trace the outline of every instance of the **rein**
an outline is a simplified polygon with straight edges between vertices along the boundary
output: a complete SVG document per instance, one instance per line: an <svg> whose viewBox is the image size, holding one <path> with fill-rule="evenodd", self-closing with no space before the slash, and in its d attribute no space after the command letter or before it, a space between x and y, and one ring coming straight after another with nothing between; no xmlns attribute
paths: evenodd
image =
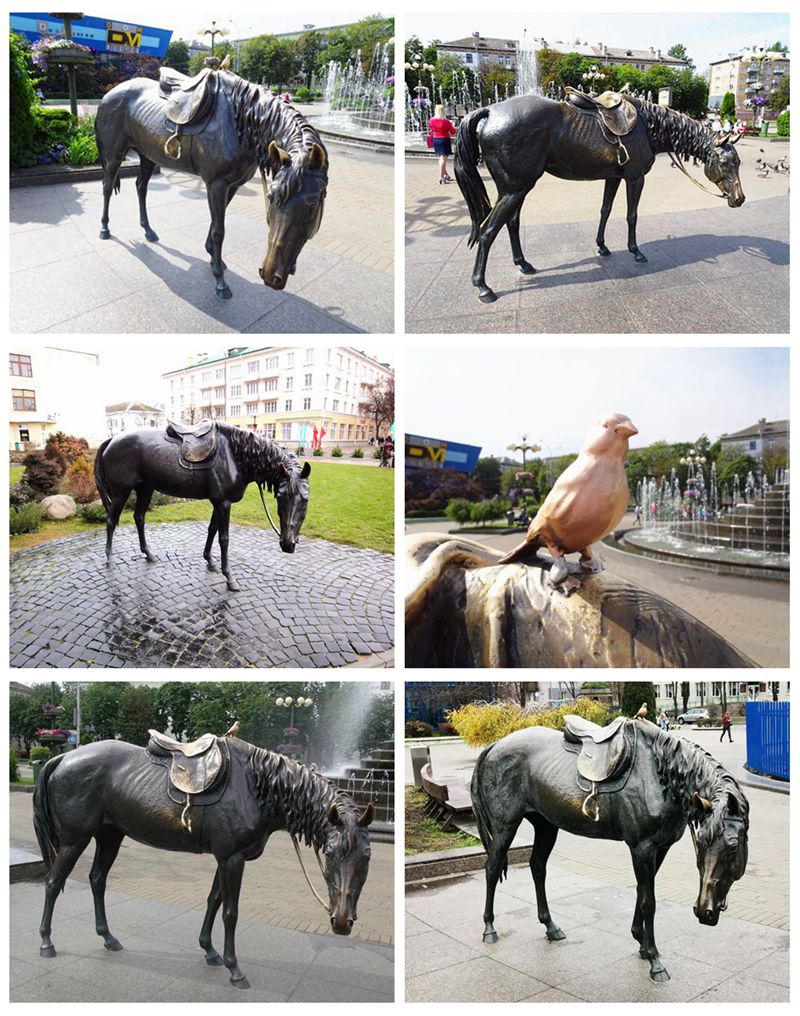
<svg viewBox="0 0 800 1016"><path fill-rule="evenodd" d="M313 885L305 867L302 857L298 842L294 834L290 833L291 838L302 870L308 885L313 895L322 907L330 916L331 912L330 907L317 892ZM315 849L315 855L324 878L327 880L323 866L316 848Z"/></svg>
<svg viewBox="0 0 800 1016"><path fill-rule="evenodd" d="M269 522L274 532L280 537L280 533L273 522L266 503L263 492L263 484L257 481L257 485L264 509Z"/></svg>
<svg viewBox="0 0 800 1016"><path fill-rule="evenodd" d="M668 153L672 161L673 165L680 169L691 182L700 189L711 196L724 199L726 194L712 191L707 188L688 173L682 160L675 157L674 153L670 150Z"/></svg>

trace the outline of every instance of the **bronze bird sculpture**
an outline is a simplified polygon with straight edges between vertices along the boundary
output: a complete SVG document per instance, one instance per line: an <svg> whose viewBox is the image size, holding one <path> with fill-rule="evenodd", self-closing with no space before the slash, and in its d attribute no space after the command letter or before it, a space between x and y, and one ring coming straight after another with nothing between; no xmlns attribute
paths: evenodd
<svg viewBox="0 0 800 1016"><path fill-rule="evenodd" d="M641 719L645 719L648 713L647 704L643 703L642 705L635 715L635 718Z"/></svg>
<svg viewBox="0 0 800 1016"><path fill-rule="evenodd" d="M534 558L539 547L545 547L554 558L547 583L553 588L559 587L568 576L569 570L564 554L581 552L580 565L586 572L602 571L602 565L592 557L591 545L606 536L618 525L627 508L629 495L624 465L630 437L639 432L625 413L613 413L596 421L577 458L559 477L530 525L524 541L501 559L503 564Z"/></svg>
<svg viewBox="0 0 800 1016"><path fill-rule="evenodd" d="M224 735L226 737L234 737L238 736L240 729L240 724L237 719Z"/></svg>

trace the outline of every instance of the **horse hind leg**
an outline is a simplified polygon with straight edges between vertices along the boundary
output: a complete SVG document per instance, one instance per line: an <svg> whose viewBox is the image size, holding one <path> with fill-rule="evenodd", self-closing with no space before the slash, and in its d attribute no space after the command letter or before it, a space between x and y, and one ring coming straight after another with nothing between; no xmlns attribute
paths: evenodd
<svg viewBox="0 0 800 1016"><path fill-rule="evenodd" d="M621 177L613 177L606 179L605 184L603 202L601 208L601 215L596 240L598 253L602 256L610 256L611 252L607 247L605 243L605 233L606 225L612 209L615 198L621 182Z"/></svg>
<svg viewBox="0 0 800 1016"><path fill-rule="evenodd" d="M126 502L130 491L127 491L123 494L117 494L112 497L111 504L107 519L107 533L106 552L107 564L111 565L112 555L112 547L113 535Z"/></svg>
<svg viewBox="0 0 800 1016"><path fill-rule="evenodd" d="M120 187L119 178L119 172L125 153L120 154L115 152L113 156L101 151L103 158L103 210L101 220L101 229L99 235L101 239L109 239L111 235L109 228L109 206L112 193L119 192Z"/></svg>
<svg viewBox="0 0 800 1016"><path fill-rule="evenodd" d="M518 826L518 825L501 827L495 831L488 850L485 872L486 882L486 894L485 898L483 942L489 944L496 944L498 937L494 925L494 900L497 884L507 865L507 855Z"/></svg>
<svg viewBox="0 0 800 1016"><path fill-rule="evenodd" d="M520 221L521 205L508 221L507 227L509 234L512 251L513 260L521 275L530 275L535 273L535 269L525 258L522 249L520 239Z"/></svg>
<svg viewBox="0 0 800 1016"><path fill-rule="evenodd" d="M546 926L546 939L553 941L562 940L566 937L564 933L552 920L546 896L545 883L547 861L555 844L558 832L558 828L538 814L528 817L535 830L534 844L530 861L530 867L535 887L537 902L537 915L539 922Z"/></svg>
<svg viewBox="0 0 800 1016"><path fill-rule="evenodd" d="M122 945L110 932L105 910L105 892L108 873L116 858L124 836L123 832L115 827L105 826L95 835L96 845L95 857L90 874L90 883L93 893L96 928L97 934L103 938L105 948L111 951L118 951L122 949Z"/></svg>
<svg viewBox="0 0 800 1016"><path fill-rule="evenodd" d="M54 862L48 873L45 885L45 904L39 930L41 939L40 950L40 956L44 958L51 958L57 955L51 940L51 929L53 912L56 900L78 859L85 849L92 837L87 836L71 844L61 846Z"/></svg>
<svg viewBox="0 0 800 1016"><path fill-rule="evenodd" d="M489 251L500 230L509 223L511 219L521 206L525 195L520 193L504 194L500 197L487 218L481 226L478 242L478 249L471 282L479 289L479 299L485 303L493 302L498 298L493 290L486 284L485 275Z"/></svg>
<svg viewBox="0 0 800 1016"><path fill-rule="evenodd" d="M148 562L153 562L157 561L157 557L151 552L145 538L145 518L154 492L154 488L140 484L136 489L136 502L134 510L134 517L139 538L141 552L145 555Z"/></svg>
<svg viewBox="0 0 800 1016"><path fill-rule="evenodd" d="M139 153L140 162L136 182L136 187L139 201L140 213L140 224L145 232L145 238L150 242L157 242L159 238L150 226L147 213L146 202L148 184L156 165L153 161Z"/></svg>

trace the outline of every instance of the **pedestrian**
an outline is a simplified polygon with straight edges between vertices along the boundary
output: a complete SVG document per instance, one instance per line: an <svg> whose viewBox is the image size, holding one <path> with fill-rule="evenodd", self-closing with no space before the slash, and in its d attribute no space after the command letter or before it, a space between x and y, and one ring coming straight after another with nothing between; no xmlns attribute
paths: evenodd
<svg viewBox="0 0 800 1016"><path fill-rule="evenodd" d="M719 739L721 743L727 731L729 742L732 743L731 728L731 720L727 709L722 716L722 732Z"/></svg>
<svg viewBox="0 0 800 1016"><path fill-rule="evenodd" d="M432 138L434 151L438 158L439 168L439 185L452 183L452 179L447 173L447 159L452 154L451 137L456 134L456 129L450 120L445 117L443 104L436 104L434 112L434 116L429 122L429 128Z"/></svg>
<svg viewBox="0 0 800 1016"><path fill-rule="evenodd" d="M641 505L637 504L634 511L635 517L635 524L641 527L641 523L642 509Z"/></svg>
<svg viewBox="0 0 800 1016"><path fill-rule="evenodd" d="M662 708L657 719L658 726L663 730L666 731L668 730L668 717L663 707Z"/></svg>

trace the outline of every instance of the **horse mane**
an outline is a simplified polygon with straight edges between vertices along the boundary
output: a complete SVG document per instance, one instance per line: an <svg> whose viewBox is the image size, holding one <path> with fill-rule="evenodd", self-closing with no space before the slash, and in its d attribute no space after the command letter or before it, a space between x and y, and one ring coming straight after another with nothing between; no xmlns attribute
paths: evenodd
<svg viewBox="0 0 800 1016"><path fill-rule="evenodd" d="M267 175L274 175L268 153L269 145L273 141L291 156L291 165L287 165L274 177L269 194L279 206L299 191L312 147L316 145L325 150L319 135L302 114L291 105L272 95L260 86L232 74L226 74L224 78L226 94L230 102L240 140L252 143L255 149L258 166Z"/></svg>
<svg viewBox="0 0 800 1016"><path fill-rule="evenodd" d="M324 846L330 825L326 816L333 803L343 815L356 815L359 809L353 799L332 785L323 775L281 754L251 745L246 765L254 778L256 796L261 804L283 818L288 832L302 839L316 850ZM343 833L344 845L347 853L355 847L356 824L344 823Z"/></svg>
<svg viewBox="0 0 800 1016"><path fill-rule="evenodd" d="M728 793L736 799L747 829L749 822L749 805L738 783L732 775L705 750L682 737L677 737L661 730L651 723L640 722L638 728L639 734L645 734L650 740L656 769L663 789L673 795L680 801L684 817L690 822L694 809L692 798L695 791L712 803L713 810L709 818L709 832L713 837L722 832Z"/></svg>
<svg viewBox="0 0 800 1016"><path fill-rule="evenodd" d="M628 96L629 100L635 104L643 120L650 139L656 149L663 152L671 152L684 158L695 157L706 161L715 144L715 136L709 128L688 115L665 106L661 106L643 99Z"/></svg>
<svg viewBox="0 0 800 1016"><path fill-rule="evenodd" d="M251 476L258 482L266 484L268 490L272 492L283 478L283 466L289 470L289 477L292 484L297 483L300 467L296 456L284 450L275 442L248 431L218 421L216 427L228 438L235 461L246 474Z"/></svg>

